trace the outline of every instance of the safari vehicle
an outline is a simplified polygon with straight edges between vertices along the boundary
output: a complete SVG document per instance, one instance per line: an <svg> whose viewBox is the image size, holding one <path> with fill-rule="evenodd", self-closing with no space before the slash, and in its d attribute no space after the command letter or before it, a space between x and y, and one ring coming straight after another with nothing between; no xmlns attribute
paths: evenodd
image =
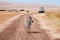
<svg viewBox="0 0 60 40"><path fill-rule="evenodd" d="M44 7L41 7L39 11L39 13L45 13Z"/></svg>

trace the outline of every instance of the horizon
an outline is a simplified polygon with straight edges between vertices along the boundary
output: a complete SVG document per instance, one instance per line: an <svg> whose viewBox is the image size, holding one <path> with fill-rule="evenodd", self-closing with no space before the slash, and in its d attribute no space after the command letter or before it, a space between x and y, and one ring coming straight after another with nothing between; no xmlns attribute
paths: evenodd
<svg viewBox="0 0 60 40"><path fill-rule="evenodd" d="M54 5L60 6L60 0L0 0L0 2L7 2L18 3L34 3L39 4L37 3L42 4Z"/></svg>

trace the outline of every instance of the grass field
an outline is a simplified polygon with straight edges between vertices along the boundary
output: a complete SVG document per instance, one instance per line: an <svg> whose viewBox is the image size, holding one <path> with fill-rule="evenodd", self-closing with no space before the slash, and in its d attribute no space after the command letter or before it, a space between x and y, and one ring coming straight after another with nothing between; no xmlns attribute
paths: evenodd
<svg viewBox="0 0 60 40"><path fill-rule="evenodd" d="M27 12L21 12L23 13L19 12L0 12L0 24L7 20L8 19L19 14L23 14ZM51 12L46 12L47 17L48 17L54 20L55 21L57 22L55 24L59 25L56 27L59 27L60 23L60 11L53 11ZM32 14L35 13L33 14L38 14L38 12L32 12Z"/></svg>
<svg viewBox="0 0 60 40"><path fill-rule="evenodd" d="M0 24L4 22L8 19L16 15L17 15L17 13L11 12L0 12Z"/></svg>
<svg viewBox="0 0 60 40"><path fill-rule="evenodd" d="M26 14L26 12L2 12L1 10L0 15L0 24L2 24L7 20L17 15L22 14Z"/></svg>
<svg viewBox="0 0 60 40"><path fill-rule="evenodd" d="M52 32L56 32L56 33L52 33L56 35L56 37L60 37L59 35L58 36L56 34L57 33L60 34L60 11L49 11L49 12L45 12L45 13L39 14L38 11L35 11L36 12L33 11L28 13L24 11L24 12L0 12L0 24L2 24L3 25L5 21L6 21L11 18L20 14L24 15L24 14L32 14L34 18L39 22L35 23L35 26L36 24L39 23L40 26L39 27L43 28L43 29L50 30L52 29ZM24 19L25 22L25 18L22 16L21 19ZM15 24L18 24L18 21L15 22ZM10 20L14 22L15 19L14 20ZM23 22L22 20L20 22ZM52 36L55 37L54 35ZM18 18L16 20L18 20ZM13 24L14 25L14 23ZM22 26L22 27L24 27ZM23 17L23 18L22 18ZM16 22L17 22L17 23ZM12 23L11 23L12 24ZM21 23L20 23L21 24ZM19 26L19 25L18 25ZM21 26L21 25L20 25ZM34 26L34 25L33 25ZM38 26L38 25L37 26ZM3 26L4 27L4 26ZM13 27L13 26L12 26ZM15 27L15 26L14 26Z"/></svg>

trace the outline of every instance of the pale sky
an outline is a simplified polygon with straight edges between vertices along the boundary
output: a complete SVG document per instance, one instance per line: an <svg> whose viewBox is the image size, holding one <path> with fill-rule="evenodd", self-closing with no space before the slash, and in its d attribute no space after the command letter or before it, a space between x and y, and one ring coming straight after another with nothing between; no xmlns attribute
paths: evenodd
<svg viewBox="0 0 60 40"><path fill-rule="evenodd" d="M60 7L60 0L0 0L1 1L11 2L20 3L35 3L46 4L57 5L59 5Z"/></svg>

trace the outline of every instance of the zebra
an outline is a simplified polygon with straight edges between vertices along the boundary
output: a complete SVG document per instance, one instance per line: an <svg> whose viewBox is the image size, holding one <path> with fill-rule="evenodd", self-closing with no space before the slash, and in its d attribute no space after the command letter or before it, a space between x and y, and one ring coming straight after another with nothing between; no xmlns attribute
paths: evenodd
<svg viewBox="0 0 60 40"><path fill-rule="evenodd" d="M33 21L31 16L30 16L27 21L26 24L28 31L30 30L31 25Z"/></svg>

